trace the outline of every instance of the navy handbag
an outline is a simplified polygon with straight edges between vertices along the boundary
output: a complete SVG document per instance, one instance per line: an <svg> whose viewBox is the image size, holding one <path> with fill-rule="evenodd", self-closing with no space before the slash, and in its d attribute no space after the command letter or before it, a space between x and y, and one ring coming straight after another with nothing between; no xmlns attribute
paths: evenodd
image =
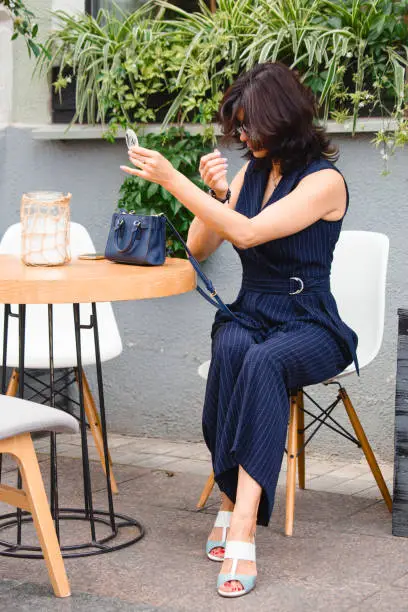
<svg viewBox="0 0 408 612"><path fill-rule="evenodd" d="M112 219L111 226L105 251L105 258L115 262L131 264L152 266L164 264L165 258L166 226L166 220L164 215L145 216L134 214L123 210L118 213L114 213Z"/></svg>
<svg viewBox="0 0 408 612"><path fill-rule="evenodd" d="M196 289L210 304L223 311L245 327L253 329L254 325L236 316L221 299L211 281L202 270L198 262L192 254L184 240L173 225L164 214L142 216L122 210L113 215L104 257L112 262L148 266L164 265L166 254L166 224L182 244L194 269L205 285L205 289L197 285Z"/></svg>

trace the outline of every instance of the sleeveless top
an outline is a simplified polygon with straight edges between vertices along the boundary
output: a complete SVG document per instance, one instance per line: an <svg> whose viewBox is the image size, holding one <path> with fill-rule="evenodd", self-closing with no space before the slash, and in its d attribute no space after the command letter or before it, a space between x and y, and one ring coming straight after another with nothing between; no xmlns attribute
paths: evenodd
<svg viewBox="0 0 408 612"><path fill-rule="evenodd" d="M241 289L235 302L230 305L231 310L244 321L255 325L258 330L258 341L264 340L277 329L294 328L299 324L308 323L320 325L328 329L336 338L350 364L354 360L358 373L358 363L356 354L357 336L340 318L335 300L330 290L330 274L334 248L339 237L343 221L326 221L321 219L295 234L246 249L234 248L240 257L243 272ZM270 171L268 167L257 168L253 158L248 165L235 210L251 218L259 214ZM305 176L321 170L330 168L340 172L331 161L321 158L311 162L308 166L284 174L264 207L269 206L291 192ZM219 310L216 315L213 332L229 317ZM282 283L291 282L291 293L274 290ZM305 290L299 293L294 293L303 283ZM347 194L347 211L349 200L349 193L345 182Z"/></svg>

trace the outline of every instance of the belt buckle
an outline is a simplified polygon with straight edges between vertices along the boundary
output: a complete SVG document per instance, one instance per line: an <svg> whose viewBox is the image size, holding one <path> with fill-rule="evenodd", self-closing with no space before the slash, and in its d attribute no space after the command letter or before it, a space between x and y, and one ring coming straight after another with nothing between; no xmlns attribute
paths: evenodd
<svg viewBox="0 0 408 612"><path fill-rule="evenodd" d="M302 279L298 277L290 277L291 278L288 280L293 280L298 282L300 285L298 289L294 291L289 291L289 295L296 295L301 293L304 289L304 283Z"/></svg>

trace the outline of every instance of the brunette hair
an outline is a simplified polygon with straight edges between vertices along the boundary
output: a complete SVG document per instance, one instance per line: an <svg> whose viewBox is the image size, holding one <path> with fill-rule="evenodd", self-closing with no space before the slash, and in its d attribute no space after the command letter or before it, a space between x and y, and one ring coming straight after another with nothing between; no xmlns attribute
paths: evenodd
<svg viewBox="0 0 408 612"><path fill-rule="evenodd" d="M238 129L241 124L237 116L239 111L243 111L243 122L248 136L254 149L264 149L268 151L267 158L255 162L261 165L266 162L279 161L283 173L306 165L322 156L334 161L338 158L338 149L330 143L324 128L315 124L318 114L318 108L312 91L300 82L297 73L279 62L259 64L239 77L227 90L222 100L219 112L219 118L225 142L239 141ZM249 150L246 157L253 157ZM245 150L246 145L242 143Z"/></svg>

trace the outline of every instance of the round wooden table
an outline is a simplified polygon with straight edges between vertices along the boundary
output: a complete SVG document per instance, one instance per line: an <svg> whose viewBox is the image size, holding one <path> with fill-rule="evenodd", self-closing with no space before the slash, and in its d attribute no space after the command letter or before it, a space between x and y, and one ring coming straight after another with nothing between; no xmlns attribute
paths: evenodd
<svg viewBox="0 0 408 612"><path fill-rule="evenodd" d="M191 265L187 260L177 259L167 259L163 266L149 267L118 264L105 260L87 260L75 259L68 264L54 267L26 266L18 257L11 255L0 255L0 304L32 304L84 303L130 300L164 297L187 292L195 288L196 282L195 273Z"/></svg>
<svg viewBox="0 0 408 612"><path fill-rule="evenodd" d="M19 368L18 389L20 398L24 398L24 369L26 304L48 304L48 341L50 349L50 405L55 407L53 340L53 304L73 304L77 366L76 371L79 393L84 497L84 508L58 508L56 433L51 433L51 510L59 535L59 520L84 520L90 523L91 542L66 545L61 544L61 550L64 557L88 556L117 550L134 543L144 536L144 528L137 520L114 512L103 386L96 303L164 297L188 292L196 288L196 274L189 260L167 259L163 266L149 267L118 264L105 260L86 260L74 259L68 264L56 267L33 267L24 265L18 255L0 255L0 304L4 304L2 392L6 390L7 342L9 317L19 317ZM81 348L81 332L84 328L93 329L99 404L99 419L103 443L104 470L106 475L108 510L95 510L93 505L87 436L87 424L84 400L87 384L83 378ZM16 513L0 516L0 531L16 524L17 528L16 542L0 540L0 555L30 558L42 558L41 547L25 545L22 540L22 524L31 520L29 514L17 509ZM92 314L88 323L80 322L80 303L91 303ZM122 528L127 528L125 540L116 545L114 541ZM97 538L96 526L99 522L105 526L104 537ZM11 304L18 304L18 314L12 312ZM21 487L20 474L17 486ZM135 535L130 526L138 531ZM109 531L106 536L106 526Z"/></svg>

